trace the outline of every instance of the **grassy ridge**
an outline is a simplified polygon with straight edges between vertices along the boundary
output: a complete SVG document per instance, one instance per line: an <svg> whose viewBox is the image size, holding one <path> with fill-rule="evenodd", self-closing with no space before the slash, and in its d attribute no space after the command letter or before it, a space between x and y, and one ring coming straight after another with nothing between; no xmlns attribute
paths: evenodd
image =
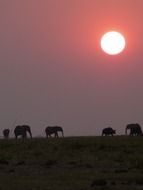
<svg viewBox="0 0 143 190"><path fill-rule="evenodd" d="M6 190L10 189L19 190L71 190L76 190L109 189L114 190L131 188L135 189L143 189L143 137L132 137L118 136L116 137L78 137L53 139L41 139L13 140L0 140L0 190Z"/></svg>

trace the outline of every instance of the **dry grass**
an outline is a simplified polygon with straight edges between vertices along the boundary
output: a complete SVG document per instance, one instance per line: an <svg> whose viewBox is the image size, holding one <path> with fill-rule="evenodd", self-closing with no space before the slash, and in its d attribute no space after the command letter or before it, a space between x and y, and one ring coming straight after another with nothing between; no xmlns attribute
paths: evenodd
<svg viewBox="0 0 143 190"><path fill-rule="evenodd" d="M133 137L118 136L114 137L80 137L53 139L28 139L24 141L22 140L0 140L0 190L10 190L12 189L17 190L69 190L88 190L109 189L113 190L126 189L143 189L143 137Z"/></svg>

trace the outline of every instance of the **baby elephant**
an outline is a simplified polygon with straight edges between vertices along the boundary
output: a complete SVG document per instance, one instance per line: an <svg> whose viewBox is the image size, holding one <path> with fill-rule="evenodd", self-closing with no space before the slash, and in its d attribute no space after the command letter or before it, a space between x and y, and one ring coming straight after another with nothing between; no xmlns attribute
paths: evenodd
<svg viewBox="0 0 143 190"><path fill-rule="evenodd" d="M116 130L114 130L110 127L106 128L105 127L102 131L102 136L106 135L104 136L111 136L109 135L113 136L113 134L116 134Z"/></svg>
<svg viewBox="0 0 143 190"><path fill-rule="evenodd" d="M10 130L8 129L4 129L3 131L3 135L5 139L8 139L9 137Z"/></svg>

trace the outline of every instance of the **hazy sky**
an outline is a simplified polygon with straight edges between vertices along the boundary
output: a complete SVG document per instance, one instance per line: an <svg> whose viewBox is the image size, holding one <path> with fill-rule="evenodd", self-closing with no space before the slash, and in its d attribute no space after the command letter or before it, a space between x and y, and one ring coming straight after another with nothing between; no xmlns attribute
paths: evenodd
<svg viewBox="0 0 143 190"><path fill-rule="evenodd" d="M116 129L118 134L124 134L126 123L139 122L143 127L143 42L142 38L143 30L143 0L0 0L0 131L0 135L3 128L9 128L13 130L15 125L22 124L29 124L34 135L44 135L44 130L47 125L60 125L64 127L65 135L100 135L102 128L110 126ZM127 42L125 51L117 56L109 56L102 51L99 44L102 34L109 30L116 30L123 33Z"/></svg>

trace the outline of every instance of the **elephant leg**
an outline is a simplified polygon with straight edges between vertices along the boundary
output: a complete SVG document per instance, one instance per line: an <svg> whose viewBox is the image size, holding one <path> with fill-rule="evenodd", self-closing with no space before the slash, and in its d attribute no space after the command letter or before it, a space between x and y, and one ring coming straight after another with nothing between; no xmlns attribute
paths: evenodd
<svg viewBox="0 0 143 190"><path fill-rule="evenodd" d="M55 137L58 138L58 134L59 133L55 132Z"/></svg>
<svg viewBox="0 0 143 190"><path fill-rule="evenodd" d="M22 138L26 138L27 137L25 132L22 136Z"/></svg>
<svg viewBox="0 0 143 190"><path fill-rule="evenodd" d="M50 132L48 135L47 133L47 138L50 138L51 136Z"/></svg>

